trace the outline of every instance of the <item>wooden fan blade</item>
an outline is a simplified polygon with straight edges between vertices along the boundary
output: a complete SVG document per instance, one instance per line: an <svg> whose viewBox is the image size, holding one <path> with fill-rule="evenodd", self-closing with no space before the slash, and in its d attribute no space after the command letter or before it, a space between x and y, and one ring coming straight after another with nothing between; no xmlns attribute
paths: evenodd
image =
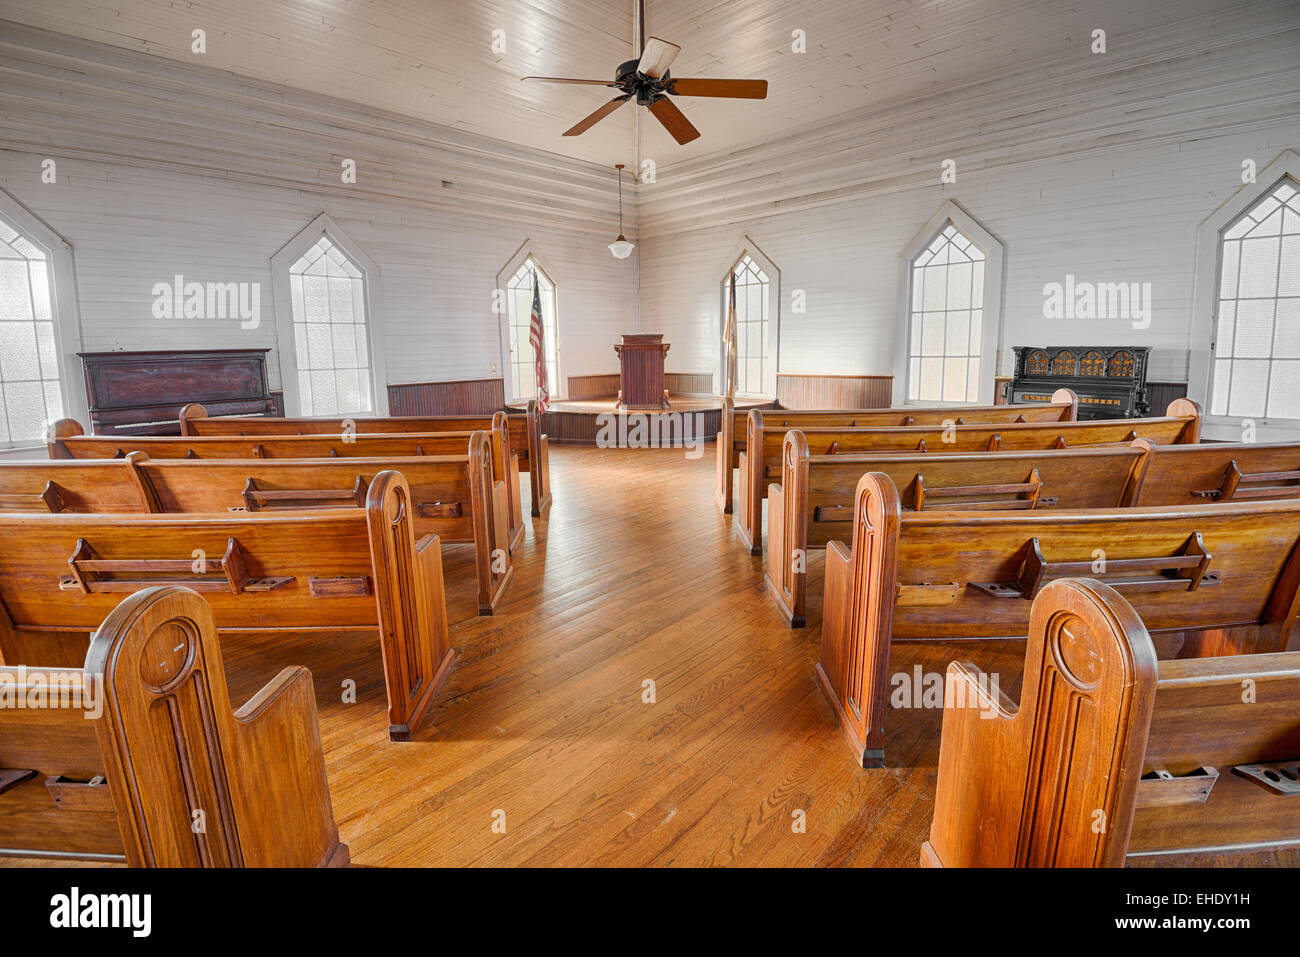
<svg viewBox="0 0 1300 957"><path fill-rule="evenodd" d="M564 136L575 136L584 132L605 117L609 115L630 99L630 94L614 98L563 133Z"/></svg>
<svg viewBox="0 0 1300 957"><path fill-rule="evenodd" d="M566 84L589 85L611 87L618 87L617 83L609 81L535 76L521 77L521 81L534 81L558 84Z"/></svg>
<svg viewBox="0 0 1300 957"><path fill-rule="evenodd" d="M681 146L698 138L701 134L691 123L672 101L665 96L660 96L650 104L649 109L664 127Z"/></svg>
<svg viewBox="0 0 1300 957"><path fill-rule="evenodd" d="M667 71L669 67L680 51L681 47L656 37L650 37L646 42L637 69L640 74L656 79L661 78Z"/></svg>
<svg viewBox="0 0 1300 957"><path fill-rule="evenodd" d="M676 95L689 96L761 99L767 98L767 80L690 78L672 78L666 86L667 91Z"/></svg>

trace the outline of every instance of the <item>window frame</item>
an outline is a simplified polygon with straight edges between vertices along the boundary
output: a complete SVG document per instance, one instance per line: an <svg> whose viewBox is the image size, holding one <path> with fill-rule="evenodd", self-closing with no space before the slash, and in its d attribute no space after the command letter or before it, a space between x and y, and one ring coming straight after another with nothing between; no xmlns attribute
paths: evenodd
<svg viewBox="0 0 1300 957"><path fill-rule="evenodd" d="M552 285L554 298L555 381L548 397L552 401L567 397L567 384L563 377L563 339L561 319L561 293L562 279L542 255L538 254L530 240L525 242L498 272L496 288L501 291L503 308L498 317L499 347L501 359L500 365L503 395L507 404L525 402L536 396L510 396L514 389L513 380L513 359L510 348L509 282L529 258Z"/></svg>
<svg viewBox="0 0 1300 957"><path fill-rule="evenodd" d="M714 272L721 275L718 284L717 346L718 350L717 371L718 394L726 379L726 351L723 344L729 305L729 276L745 256L749 256L768 277L769 301L768 305L769 319L768 339L765 344L763 355L764 362L763 392L736 393L736 397L774 399L777 393L777 380L780 372L781 306L781 273L779 268L747 234L733 250L733 255Z"/></svg>
<svg viewBox="0 0 1300 957"><path fill-rule="evenodd" d="M302 416L302 398L300 392L292 304L290 269L323 235L343 251L361 271L366 312L367 342L373 406L372 411L358 415L387 416L389 412L381 303L382 299L380 271L378 265L323 211L271 257L271 265L277 336L277 355L280 371L280 385L284 397L286 415L293 417Z"/></svg>
<svg viewBox="0 0 1300 957"><path fill-rule="evenodd" d="M1211 414L1213 389L1213 373L1222 273L1223 233L1244 214L1275 189L1282 179L1289 177L1300 190L1300 153L1287 149L1262 169L1257 169L1254 182L1241 186L1197 226L1192 310L1189 338L1188 393L1201 405L1203 422L1202 437L1220 440L1241 441L1247 420L1255 422L1255 441L1284 441L1300 439L1300 420Z"/></svg>
<svg viewBox="0 0 1300 957"><path fill-rule="evenodd" d="M56 344L56 354L64 417L75 419L84 424L89 423L89 406L80 369L79 354L82 350L82 333L76 277L74 248L69 242L4 188L0 188L0 215L27 240L38 246L46 253L51 283L51 305ZM0 454L43 446L30 444L31 440L0 442Z"/></svg>
<svg viewBox="0 0 1300 957"><path fill-rule="evenodd" d="M946 200L900 252L897 265L897 301L894 335L892 401L895 406L936 407L958 405L990 405L994 403L996 360L1002 350L1003 322L1003 292L1006 244L954 200ZM914 261L948 225L952 225L985 254L984 297L981 328L980 381L976 400L958 403L940 400L909 400L909 350L912 316L912 269Z"/></svg>

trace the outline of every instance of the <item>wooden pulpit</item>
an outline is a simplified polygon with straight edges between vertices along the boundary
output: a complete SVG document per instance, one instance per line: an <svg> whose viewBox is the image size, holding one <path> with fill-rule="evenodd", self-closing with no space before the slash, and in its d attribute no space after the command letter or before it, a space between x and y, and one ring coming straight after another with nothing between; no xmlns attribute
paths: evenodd
<svg viewBox="0 0 1300 957"><path fill-rule="evenodd" d="M636 410L661 410L670 407L665 387L664 358L670 347L662 342L662 334L624 334L622 344L613 346L620 359L620 386L616 408Z"/></svg>

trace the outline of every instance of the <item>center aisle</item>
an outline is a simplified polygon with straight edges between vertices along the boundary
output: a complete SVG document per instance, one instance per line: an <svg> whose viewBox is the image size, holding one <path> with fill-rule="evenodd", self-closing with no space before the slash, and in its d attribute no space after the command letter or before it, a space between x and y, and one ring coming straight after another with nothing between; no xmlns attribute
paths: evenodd
<svg viewBox="0 0 1300 957"><path fill-rule="evenodd" d="M554 503L547 517L535 518L516 558L516 578L497 617L476 618L470 546L443 546L456 665L425 728L408 744L391 744L383 734L383 685L378 661L360 657L357 636L313 637L312 660L336 819L356 865L915 865L932 809L940 714L937 710L890 713L891 769L868 771L856 768L812 673L820 643L822 552L810 556L810 628L790 631L764 587L760 558L750 557L712 501L714 449L691 461L682 450L622 450L558 445L550 450ZM269 656L265 639L224 642L235 700L294 658L294 641L282 641ZM894 654L894 670L944 671L952 646L911 645ZM971 652L981 666L1019 676L1022 650L999 642ZM348 679L357 682L357 704L339 702ZM807 830L793 829L802 811Z"/></svg>

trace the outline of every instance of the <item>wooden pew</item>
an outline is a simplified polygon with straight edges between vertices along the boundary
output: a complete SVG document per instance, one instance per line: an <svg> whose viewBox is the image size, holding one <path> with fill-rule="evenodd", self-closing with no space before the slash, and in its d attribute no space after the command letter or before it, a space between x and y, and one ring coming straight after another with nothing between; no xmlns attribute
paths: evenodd
<svg viewBox="0 0 1300 957"><path fill-rule="evenodd" d="M50 460L124 458L130 451L142 451L151 460L174 458L207 459L409 458L414 456L467 455L472 432L356 434L346 436L342 433L261 437L113 436L86 436L77 420L63 419L53 425L48 446ZM524 528L518 507L508 509L511 550L523 540ZM506 480L493 462L493 479Z"/></svg>
<svg viewBox="0 0 1300 957"><path fill-rule="evenodd" d="M939 426L915 426L895 428L801 428L814 455L892 451L945 452L977 452L1064 449L1123 443L1146 437L1160 444L1196 443L1199 438L1200 413L1195 401L1179 399L1170 404L1167 417L1147 419L952 425L946 428ZM769 485L780 481L784 437L789 428L783 425L769 426L763 412L749 412L747 448L740 456L738 499L741 537L754 556L762 553L762 510Z"/></svg>
<svg viewBox="0 0 1300 957"><path fill-rule="evenodd" d="M474 544L479 614L493 615L515 571L509 553L507 493L503 482L494 481L490 447L486 432L471 433L468 456L426 456L397 458L275 459L151 459L143 452L129 452L123 459L0 462L0 511L107 513L111 512L182 513L245 511L263 513L310 508L364 507L369 486L379 473L392 468L403 475L411 492L415 537L436 534L441 542Z"/></svg>
<svg viewBox="0 0 1300 957"><path fill-rule="evenodd" d="M853 753L866 766L882 766L890 645L894 641L1021 636L1028 634L1030 601L1049 580L1088 574L1104 579L1127 596L1152 632L1185 657L1284 651L1300 610L1300 499L1148 508L1074 510L903 512L898 491L888 475L870 471L858 481L851 550L835 540L827 548L819 683L837 713Z"/></svg>
<svg viewBox="0 0 1300 957"><path fill-rule="evenodd" d="M1134 442L1146 449L1142 469L1136 474L1125 504L1148 505L1169 505L1285 498L1300 496L1300 444L1263 445L1216 443L1181 446L1157 446L1143 438Z"/></svg>
<svg viewBox="0 0 1300 957"><path fill-rule="evenodd" d="M182 407L180 414L181 434L187 436L241 436L341 434L346 430L363 434L398 432L422 433L485 430L494 436L494 459L498 476L512 476L511 494L516 507L520 500L518 470L530 473L532 515L539 516L549 507L551 500L547 436L541 432L541 415L537 412L535 400L530 400L524 413L508 414L500 411L491 415L355 417L344 418L210 417L203 405L195 403ZM511 464L511 454L517 461Z"/></svg>
<svg viewBox="0 0 1300 957"><path fill-rule="evenodd" d="M818 410L785 410L772 406L760 407L768 424L791 428L882 428L931 425L940 426L949 420L966 424L1004 422L1052 422L1077 420L1078 397L1070 388L1055 391L1051 403L1018 405L926 407L922 406L882 409ZM732 470L739 468L740 456L747 449L747 424L750 407L737 411L732 401L724 398L722 402L721 429L717 437L717 456L715 501L725 514L733 511Z"/></svg>
<svg viewBox="0 0 1300 957"><path fill-rule="evenodd" d="M122 594L155 584L183 584L205 595L222 631L289 633L378 631L387 691L390 739L406 741L427 712L455 657L449 643L439 539L431 535L415 542L413 497L400 473L385 470L369 484L365 508L262 513L150 514L0 513L0 605L0 656L6 663L35 661L71 666L85 658L86 637L112 609Z"/></svg>
<svg viewBox="0 0 1300 957"><path fill-rule="evenodd" d="M348 847L340 841L331 803L310 672L301 667L284 669L237 711L232 711L212 611L197 593L175 585L140 590L112 608L91 639L83 666L71 670L11 664L0 667L0 693L47 703L45 708L15 707L13 697L0 711L0 853L30 856L124 860L133 867L339 867L349 864ZM200 812L204 828L193 827Z"/></svg>
<svg viewBox="0 0 1300 957"><path fill-rule="evenodd" d="M1116 867L1149 858L1166 861L1177 855L1235 855L1300 847L1300 651L1159 661L1150 634L1132 605L1113 588L1089 578L1047 584L1033 603L1019 707L990 691L995 686L972 663L953 663L948 669L934 819L920 858L923 865L957 867Z"/></svg>
<svg viewBox="0 0 1300 957"><path fill-rule="evenodd" d="M795 429L785 433L781 483L769 486L765 580L791 627L805 626L807 550L824 547L835 538L851 532L858 479L868 471L887 473L900 491L902 509L919 511L1060 508L1115 508L1121 505L1133 473L1143 460L1144 448L1129 446L1014 453L883 453L811 455L805 433Z"/></svg>

